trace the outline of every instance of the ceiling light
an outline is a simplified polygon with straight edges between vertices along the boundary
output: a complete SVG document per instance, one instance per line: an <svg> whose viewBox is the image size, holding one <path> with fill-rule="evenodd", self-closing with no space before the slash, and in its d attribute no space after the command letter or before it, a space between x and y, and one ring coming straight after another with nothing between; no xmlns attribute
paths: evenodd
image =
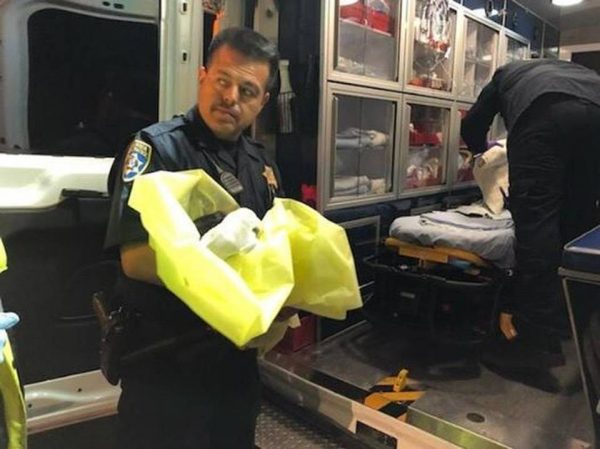
<svg viewBox="0 0 600 449"><path fill-rule="evenodd" d="M552 0L552 4L553 4L557 6L570 6L582 3L583 0Z"/></svg>

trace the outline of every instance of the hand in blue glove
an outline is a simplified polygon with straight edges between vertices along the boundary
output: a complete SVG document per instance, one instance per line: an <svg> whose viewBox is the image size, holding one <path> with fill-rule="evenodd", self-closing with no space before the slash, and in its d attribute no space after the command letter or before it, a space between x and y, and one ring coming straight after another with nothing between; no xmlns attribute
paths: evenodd
<svg viewBox="0 0 600 449"><path fill-rule="evenodd" d="M0 363L4 362L3 350L8 340L8 336L6 330L11 328L19 322L19 317L16 313L10 312L0 313Z"/></svg>

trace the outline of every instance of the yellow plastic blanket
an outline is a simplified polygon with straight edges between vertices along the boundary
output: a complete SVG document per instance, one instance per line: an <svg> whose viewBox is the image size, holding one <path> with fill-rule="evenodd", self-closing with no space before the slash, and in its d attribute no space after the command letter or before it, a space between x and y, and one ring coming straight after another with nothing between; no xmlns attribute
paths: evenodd
<svg viewBox="0 0 600 449"><path fill-rule="evenodd" d="M3 350L4 362L0 364L0 392L4 406L4 415L8 441L7 449L24 449L27 447L26 434L26 414L24 400L21 391L20 383L16 369L14 367L12 349L8 340ZM1 239L0 241L0 272L6 270L7 266L7 258Z"/></svg>
<svg viewBox="0 0 600 449"><path fill-rule="evenodd" d="M17 372L14 367L13 356L12 350L9 342L7 342L3 350L4 362L0 364L0 389L4 406L4 412L8 441L7 449L24 449L27 447L26 414L24 400L21 392L20 383Z"/></svg>
<svg viewBox="0 0 600 449"><path fill-rule="evenodd" d="M347 311L361 307L362 303L352 255L345 231L342 227L328 220L309 206L291 199L276 199L273 207L267 213L263 220L264 224L277 223L286 230L291 250L295 284L287 300L286 305L333 319L345 319Z"/></svg>
<svg viewBox="0 0 600 449"><path fill-rule="evenodd" d="M6 270L7 268L7 258L5 250L1 238L0 241L0 273Z"/></svg>
<svg viewBox="0 0 600 449"><path fill-rule="evenodd" d="M219 211L227 213L238 207L234 199L201 169L183 172L157 172L138 177L135 181L129 202L130 206L140 212L143 224L150 236L150 244L156 253L158 274L165 286L186 303L196 314L237 345L243 346L255 337L265 333L282 307L288 305L332 318L344 318L347 310L362 306L352 256L344 230L305 205L289 199L277 199L262 221L263 229L257 247L248 253L234 256L224 261L199 244L200 236L192 221L204 215Z"/></svg>

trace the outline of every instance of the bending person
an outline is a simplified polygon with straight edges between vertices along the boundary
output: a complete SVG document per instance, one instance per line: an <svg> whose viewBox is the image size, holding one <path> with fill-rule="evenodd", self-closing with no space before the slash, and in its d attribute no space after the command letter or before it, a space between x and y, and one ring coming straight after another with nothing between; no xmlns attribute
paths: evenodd
<svg viewBox="0 0 600 449"><path fill-rule="evenodd" d="M486 148L486 135L495 116L500 113L508 129L509 207L515 224L516 242L515 305L513 310L516 333L512 338L499 337L484 355L484 362L502 372L509 374L517 370L537 371L564 363L559 337L569 333L568 316L557 271L560 264L563 244L597 224L597 208L600 146L600 77L593 71L571 62L554 60L514 61L498 69L461 124L461 135L471 151L481 154Z"/></svg>

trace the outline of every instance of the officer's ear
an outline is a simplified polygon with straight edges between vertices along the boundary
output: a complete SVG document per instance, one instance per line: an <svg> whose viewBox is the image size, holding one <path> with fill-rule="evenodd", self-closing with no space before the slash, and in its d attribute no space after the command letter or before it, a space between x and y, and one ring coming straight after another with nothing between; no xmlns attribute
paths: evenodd
<svg viewBox="0 0 600 449"><path fill-rule="evenodd" d="M266 92L263 97L261 105L261 107L264 107L267 102L269 101L270 97L270 92Z"/></svg>
<svg viewBox="0 0 600 449"><path fill-rule="evenodd" d="M206 76L207 76L207 70L205 66L201 66L198 70L198 83L201 84Z"/></svg>

